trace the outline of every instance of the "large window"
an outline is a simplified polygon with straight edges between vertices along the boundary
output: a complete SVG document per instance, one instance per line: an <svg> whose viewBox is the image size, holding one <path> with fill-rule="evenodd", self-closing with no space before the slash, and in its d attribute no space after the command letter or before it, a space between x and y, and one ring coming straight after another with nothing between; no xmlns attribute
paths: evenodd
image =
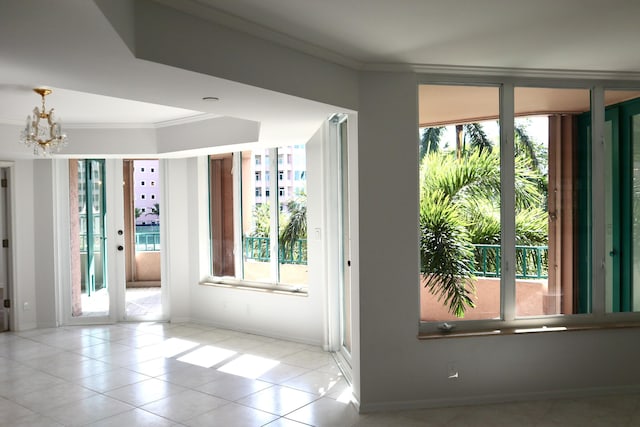
<svg viewBox="0 0 640 427"><path fill-rule="evenodd" d="M579 115L590 110L590 94L588 89L568 89L512 87L500 98L499 87L425 85L420 87L420 147L421 321L437 323L476 320L511 320L561 314L584 313L589 312L591 295L584 285L591 276L590 263L580 262L588 253L589 236L590 210L585 208L591 199L587 182L589 161L585 134L581 140L577 127Z"/></svg>
<svg viewBox="0 0 640 427"><path fill-rule="evenodd" d="M237 283L244 286L273 287L288 290L305 291L307 283L307 250L306 181L287 178L297 174L304 177L306 169L306 154L304 145L299 145L210 156L210 215L212 276L211 280L216 282ZM271 175L279 176L279 180L274 181L268 180ZM264 182L256 178L262 176L266 178ZM285 163L282 158L291 159Z"/></svg>
<svg viewBox="0 0 640 427"><path fill-rule="evenodd" d="M554 88L500 84L500 113L496 108L495 97L486 86L453 86L428 84L420 86L420 197L421 317L423 332L459 326L462 330L487 329L508 325L555 326L622 319L616 313L640 311L640 281L635 280L640 263L634 237L640 228L640 195L637 163L640 134L640 92L576 88Z"/></svg>

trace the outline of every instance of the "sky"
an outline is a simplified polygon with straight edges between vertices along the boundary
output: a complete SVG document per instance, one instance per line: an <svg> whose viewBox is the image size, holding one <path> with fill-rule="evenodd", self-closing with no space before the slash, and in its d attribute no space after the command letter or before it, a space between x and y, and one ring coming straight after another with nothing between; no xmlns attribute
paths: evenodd
<svg viewBox="0 0 640 427"><path fill-rule="evenodd" d="M525 118L516 118L515 120L516 124L526 123L527 131L529 135L534 141L542 143L546 148L548 145L548 116L530 116ZM496 120L492 120L490 121L480 122L482 125L489 139L493 141L495 145L498 145L499 137L499 127ZM455 126L445 126L445 131L441 139L443 146L442 148L446 150L455 148Z"/></svg>

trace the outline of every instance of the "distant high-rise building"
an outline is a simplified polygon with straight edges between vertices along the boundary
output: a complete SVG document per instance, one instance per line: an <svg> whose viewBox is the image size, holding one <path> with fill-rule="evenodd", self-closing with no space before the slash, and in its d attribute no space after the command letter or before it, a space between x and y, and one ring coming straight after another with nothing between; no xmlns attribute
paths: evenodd
<svg viewBox="0 0 640 427"><path fill-rule="evenodd" d="M137 210L136 225L155 225L159 224L159 193L159 161L157 160L134 160L133 165L134 199L134 206Z"/></svg>

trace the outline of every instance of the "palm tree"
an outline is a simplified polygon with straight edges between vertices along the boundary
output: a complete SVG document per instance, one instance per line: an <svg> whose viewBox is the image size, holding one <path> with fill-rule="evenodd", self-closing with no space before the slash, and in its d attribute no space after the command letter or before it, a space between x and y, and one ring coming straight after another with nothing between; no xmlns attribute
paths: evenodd
<svg viewBox="0 0 640 427"><path fill-rule="evenodd" d="M159 217L160 215L160 208L159 203L154 203L154 204L151 210L151 215L155 215Z"/></svg>
<svg viewBox="0 0 640 427"><path fill-rule="evenodd" d="M302 193L295 198L289 200L286 205L286 208L288 216L285 225L281 229L279 238L281 247L285 253L289 253L289 251L293 251L295 243L299 240L307 238L307 211L306 194Z"/></svg>
<svg viewBox="0 0 640 427"><path fill-rule="evenodd" d="M461 159L452 153L430 154L423 159L420 171L420 228L421 234L420 247L421 271L428 289L448 306L450 312L462 318L467 308L474 307L474 243L496 243L500 241L499 207L500 203L500 160L497 152L478 147L470 150ZM542 225L547 215L541 208L543 197L537 186L539 174L527 167L527 161L518 156L515 161L516 190L515 197L517 211L516 221L527 225L518 230L525 242L539 242L546 234L546 226Z"/></svg>
<svg viewBox="0 0 640 427"><path fill-rule="evenodd" d="M515 147L516 155L520 155L529 159L531 167L536 170L540 170L541 166L541 159L543 151L541 146L534 141L527 133L526 125L519 123L514 124Z"/></svg>
<svg viewBox="0 0 640 427"><path fill-rule="evenodd" d="M425 155L432 152L438 152L440 149L440 145L442 134L446 128L443 127L426 127L423 132L420 140L419 155L421 161Z"/></svg>
<svg viewBox="0 0 640 427"><path fill-rule="evenodd" d="M456 148L457 158L463 157L467 152L467 142L469 143L469 147L472 151L479 148L480 152L485 150L492 151L493 144L486 134L481 123L473 122L473 123L461 124L455 125L456 141ZM441 139L446 127L425 127L420 138L419 157L421 162L426 154L440 151L440 147Z"/></svg>
<svg viewBox="0 0 640 427"><path fill-rule="evenodd" d="M468 136L471 148L477 148L481 154L485 150L491 152L493 147L493 143L489 139L486 134L483 128L482 124L475 122L473 123L465 124L464 127L465 134Z"/></svg>
<svg viewBox="0 0 640 427"><path fill-rule="evenodd" d="M254 207L253 212L253 229L250 235L252 237L263 237L267 238L270 237L270 204L268 203L258 205L257 203Z"/></svg>

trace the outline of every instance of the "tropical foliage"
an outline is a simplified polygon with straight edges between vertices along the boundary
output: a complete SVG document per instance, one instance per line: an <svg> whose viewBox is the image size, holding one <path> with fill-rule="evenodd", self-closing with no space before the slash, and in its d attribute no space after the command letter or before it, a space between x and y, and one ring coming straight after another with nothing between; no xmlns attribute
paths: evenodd
<svg viewBox="0 0 640 427"><path fill-rule="evenodd" d="M296 241L307 238L307 211L306 194L302 193L287 201L280 213L279 220L279 237L280 245L287 249L292 247ZM270 237L270 204L266 203L254 206L253 215L253 229L251 233L251 237Z"/></svg>
<svg viewBox="0 0 640 427"><path fill-rule="evenodd" d="M150 214L160 217L160 207L159 203L154 203L153 208L152 206Z"/></svg>
<svg viewBox="0 0 640 427"><path fill-rule="evenodd" d="M306 195L302 194L295 198L289 200L286 204L286 221L283 226L280 227L280 243L286 252L293 250L294 245L298 240L307 238L307 210Z"/></svg>
<svg viewBox="0 0 640 427"><path fill-rule="evenodd" d="M455 150L439 151L439 141L428 141L420 166L420 247L421 271L426 287L458 317L463 317L466 310L474 306L474 244L500 244L500 154L491 144L480 124L460 125L468 141L464 144L458 143ZM517 152L515 159L515 192L517 244L537 245L545 244L547 236L547 215L544 209L546 194L541 188L541 183L547 183L540 169L541 162L531 160L539 157L540 146L532 150L523 149ZM422 148L425 139L432 138L433 132L424 131L421 143ZM532 143L523 131L520 141Z"/></svg>

